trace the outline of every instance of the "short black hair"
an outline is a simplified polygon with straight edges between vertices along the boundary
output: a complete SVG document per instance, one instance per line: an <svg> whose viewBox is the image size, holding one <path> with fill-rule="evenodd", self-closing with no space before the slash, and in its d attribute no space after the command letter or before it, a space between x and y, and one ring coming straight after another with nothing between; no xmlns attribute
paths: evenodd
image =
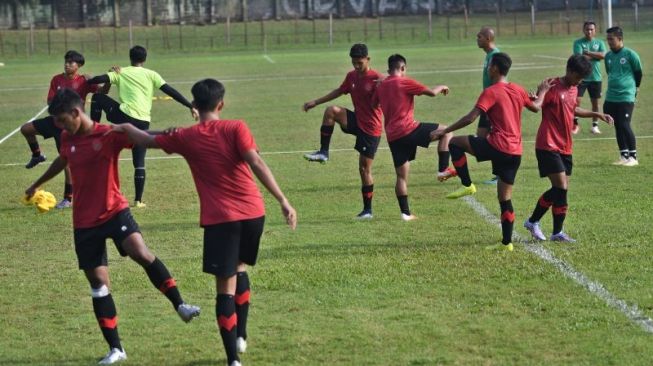
<svg viewBox="0 0 653 366"><path fill-rule="evenodd" d="M137 46L132 47L129 52L130 61L134 63L142 63L146 61L147 56L147 52L145 48L141 46L137 45Z"/></svg>
<svg viewBox="0 0 653 366"><path fill-rule="evenodd" d="M207 78L199 81L193 85L191 92L193 96L193 105L201 112L206 112L213 111L217 106L219 102L223 100L225 93L224 85L218 81L214 79Z"/></svg>
<svg viewBox="0 0 653 366"><path fill-rule="evenodd" d="M84 103L79 95L73 90L69 88L65 88L58 90L53 98L50 102L48 109L48 114L55 116L62 113L68 113L72 112L76 108L83 108Z"/></svg>
<svg viewBox="0 0 653 366"><path fill-rule="evenodd" d="M388 68L390 71L399 69L400 68L402 64L406 65L406 58L399 54L394 54L388 57Z"/></svg>
<svg viewBox="0 0 653 366"><path fill-rule="evenodd" d="M502 76L507 76L512 64L512 61L508 54L501 52L492 55L490 62L490 64L495 66L498 68L499 72Z"/></svg>
<svg viewBox="0 0 653 366"><path fill-rule="evenodd" d="M615 36L620 39L623 39L623 30L619 26L615 26L615 27L608 28L606 32L607 34L611 34L614 36Z"/></svg>
<svg viewBox="0 0 653 366"><path fill-rule="evenodd" d="M368 49L366 45L361 43L357 43L352 46L350 50L349 56L352 58L363 58L368 57Z"/></svg>
<svg viewBox="0 0 653 366"><path fill-rule="evenodd" d="M584 29L589 25L594 25L596 28L596 24L595 22L590 20L591 21L585 21L583 25L583 29Z"/></svg>
<svg viewBox="0 0 653 366"><path fill-rule="evenodd" d="M571 55L567 61L566 68L570 71L576 73L584 78L590 74L592 70L592 65L590 61L586 57L582 55Z"/></svg>
<svg viewBox="0 0 653 366"><path fill-rule="evenodd" d="M68 50L64 56L64 60L67 62L71 61L76 63L80 66L84 66L85 62L84 56L80 53L74 50Z"/></svg>

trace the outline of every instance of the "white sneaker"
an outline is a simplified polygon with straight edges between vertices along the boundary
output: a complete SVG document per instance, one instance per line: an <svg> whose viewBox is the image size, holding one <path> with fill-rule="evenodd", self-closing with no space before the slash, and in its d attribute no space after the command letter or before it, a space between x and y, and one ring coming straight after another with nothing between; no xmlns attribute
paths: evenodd
<svg viewBox="0 0 653 366"><path fill-rule="evenodd" d="M55 205L56 210L57 209L61 209L68 208L72 206L72 202L66 198L65 198Z"/></svg>
<svg viewBox="0 0 653 366"><path fill-rule="evenodd" d="M404 213L401 213L401 219L404 221L409 222L407 221L412 221L417 219L417 216L416 216L412 214L408 215Z"/></svg>
<svg viewBox="0 0 653 366"><path fill-rule="evenodd" d="M613 165L615 165L620 166L618 165L623 165L629 160L620 155L620 158L616 161L611 164Z"/></svg>
<svg viewBox="0 0 653 366"><path fill-rule="evenodd" d="M182 320L187 323L191 321L194 317L198 317L200 314L200 308L189 304L183 303L177 308L177 312Z"/></svg>
<svg viewBox="0 0 653 366"><path fill-rule="evenodd" d="M125 351L117 348L112 348L102 360L100 360L98 364L103 365L113 364L127 359L127 356Z"/></svg>
<svg viewBox="0 0 653 366"><path fill-rule="evenodd" d="M601 134L601 132L598 126L592 126L591 131L589 131L593 134Z"/></svg>
<svg viewBox="0 0 653 366"><path fill-rule="evenodd" d="M627 161L622 164L624 166L631 167L639 165L638 160L634 158L630 157Z"/></svg>
<svg viewBox="0 0 653 366"><path fill-rule="evenodd" d="M561 231L560 233L554 234L550 237L550 241L558 242L575 243L576 243L576 240L572 238L565 233Z"/></svg>
<svg viewBox="0 0 653 366"><path fill-rule="evenodd" d="M328 152L324 152L319 150L313 153L309 153L304 155L304 158L309 161L315 162L319 162L323 164L327 162L329 158Z"/></svg>
<svg viewBox="0 0 653 366"><path fill-rule="evenodd" d="M238 337L236 341L237 351L239 353L245 353L247 348L247 341L242 337Z"/></svg>
<svg viewBox="0 0 653 366"><path fill-rule="evenodd" d="M373 219L373 215L371 211L368 211L364 210L358 214L355 218L357 220L369 220Z"/></svg>
<svg viewBox="0 0 653 366"><path fill-rule="evenodd" d="M236 360L234 361L230 364L227 366L242 366L240 362Z"/></svg>
<svg viewBox="0 0 653 366"><path fill-rule="evenodd" d="M539 221L532 223L527 219L524 223L524 227L530 232L533 238L537 240L542 241L546 240L546 238L541 229Z"/></svg>

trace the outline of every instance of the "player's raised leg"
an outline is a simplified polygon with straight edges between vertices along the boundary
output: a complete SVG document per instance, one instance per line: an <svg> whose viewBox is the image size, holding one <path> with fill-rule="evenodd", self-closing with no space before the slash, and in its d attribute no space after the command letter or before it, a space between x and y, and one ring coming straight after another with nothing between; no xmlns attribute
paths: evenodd
<svg viewBox="0 0 653 366"><path fill-rule="evenodd" d="M320 149L312 153L303 155L309 161L314 161L324 163L328 161L329 157L329 148L331 139L336 122L345 130L347 127L347 112L346 108L337 106L328 106L325 110L323 115L322 124L320 128Z"/></svg>
<svg viewBox="0 0 653 366"><path fill-rule="evenodd" d="M476 193L476 186L472 183L468 168L466 153L474 154L469 141L470 136L456 136L451 138L449 145L449 149L451 156L452 162L457 174L460 179L463 186L457 190L447 195L446 197L452 199L458 198Z"/></svg>
<svg viewBox="0 0 653 366"><path fill-rule="evenodd" d="M21 133L26 140L29 146L32 155L29 162L25 166L25 168L30 169L42 162L46 161L46 156L41 153L40 147L38 142L36 136L40 134L37 129L34 122L40 121L39 120L31 122L28 122L22 125L20 129Z"/></svg>

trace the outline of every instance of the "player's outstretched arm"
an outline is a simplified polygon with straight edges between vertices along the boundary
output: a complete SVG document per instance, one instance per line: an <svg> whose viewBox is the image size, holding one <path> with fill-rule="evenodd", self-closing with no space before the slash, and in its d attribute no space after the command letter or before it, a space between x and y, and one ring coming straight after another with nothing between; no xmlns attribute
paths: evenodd
<svg viewBox="0 0 653 366"><path fill-rule="evenodd" d="M192 105L184 96L171 86L167 84L163 84L159 89L166 94L174 99L174 100L190 109L192 115L195 119L196 113Z"/></svg>
<svg viewBox="0 0 653 366"><path fill-rule="evenodd" d="M288 225L294 230L296 227L297 221L297 217L295 209L290 204L279 187L272 173L267 165L260 156L257 151L252 149L247 151L244 155L244 159L249 165L253 172L259 180L265 187L277 200L280 204L282 212Z"/></svg>
<svg viewBox="0 0 653 366"><path fill-rule="evenodd" d="M538 86L535 97L531 104L526 105L527 109L535 113L540 111L546 94L553 84L555 78L550 78L542 81Z"/></svg>
<svg viewBox="0 0 653 366"><path fill-rule="evenodd" d="M122 123L124 124L111 125L111 133L125 133L133 144L150 148L160 148L157 143L154 136L144 131L139 129L132 125L128 123Z"/></svg>
<svg viewBox="0 0 653 366"><path fill-rule="evenodd" d="M99 75L94 77L88 78L87 79L87 83L92 84L102 84L102 83L106 84L110 84L110 80L108 75L106 74L102 74L104 75Z"/></svg>
<svg viewBox="0 0 653 366"><path fill-rule="evenodd" d="M302 110L306 112L311 109L317 106L318 105L325 103L337 98L343 94L341 90L338 88L333 90L329 93L321 97L307 102L303 104Z"/></svg>
<svg viewBox="0 0 653 366"><path fill-rule="evenodd" d="M610 115L598 112L595 112L578 107L576 107L574 113L575 117L588 118L597 118L602 120L610 125L612 125L614 122L613 118Z"/></svg>
<svg viewBox="0 0 653 366"><path fill-rule="evenodd" d="M67 165L67 160L59 155L52 163L48 169L28 188L25 192L28 198L34 195L34 194L39 187L48 181L56 176L62 171L64 170Z"/></svg>

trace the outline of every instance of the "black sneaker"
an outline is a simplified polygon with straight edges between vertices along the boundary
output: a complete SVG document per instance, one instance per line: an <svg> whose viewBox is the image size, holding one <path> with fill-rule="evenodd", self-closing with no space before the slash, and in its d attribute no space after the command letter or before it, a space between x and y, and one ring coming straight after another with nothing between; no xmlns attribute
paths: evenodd
<svg viewBox="0 0 653 366"><path fill-rule="evenodd" d="M36 156L32 156L32 157L29 162L25 165L25 168L30 169L42 162L43 162L46 160L46 156L41 154L41 155Z"/></svg>

